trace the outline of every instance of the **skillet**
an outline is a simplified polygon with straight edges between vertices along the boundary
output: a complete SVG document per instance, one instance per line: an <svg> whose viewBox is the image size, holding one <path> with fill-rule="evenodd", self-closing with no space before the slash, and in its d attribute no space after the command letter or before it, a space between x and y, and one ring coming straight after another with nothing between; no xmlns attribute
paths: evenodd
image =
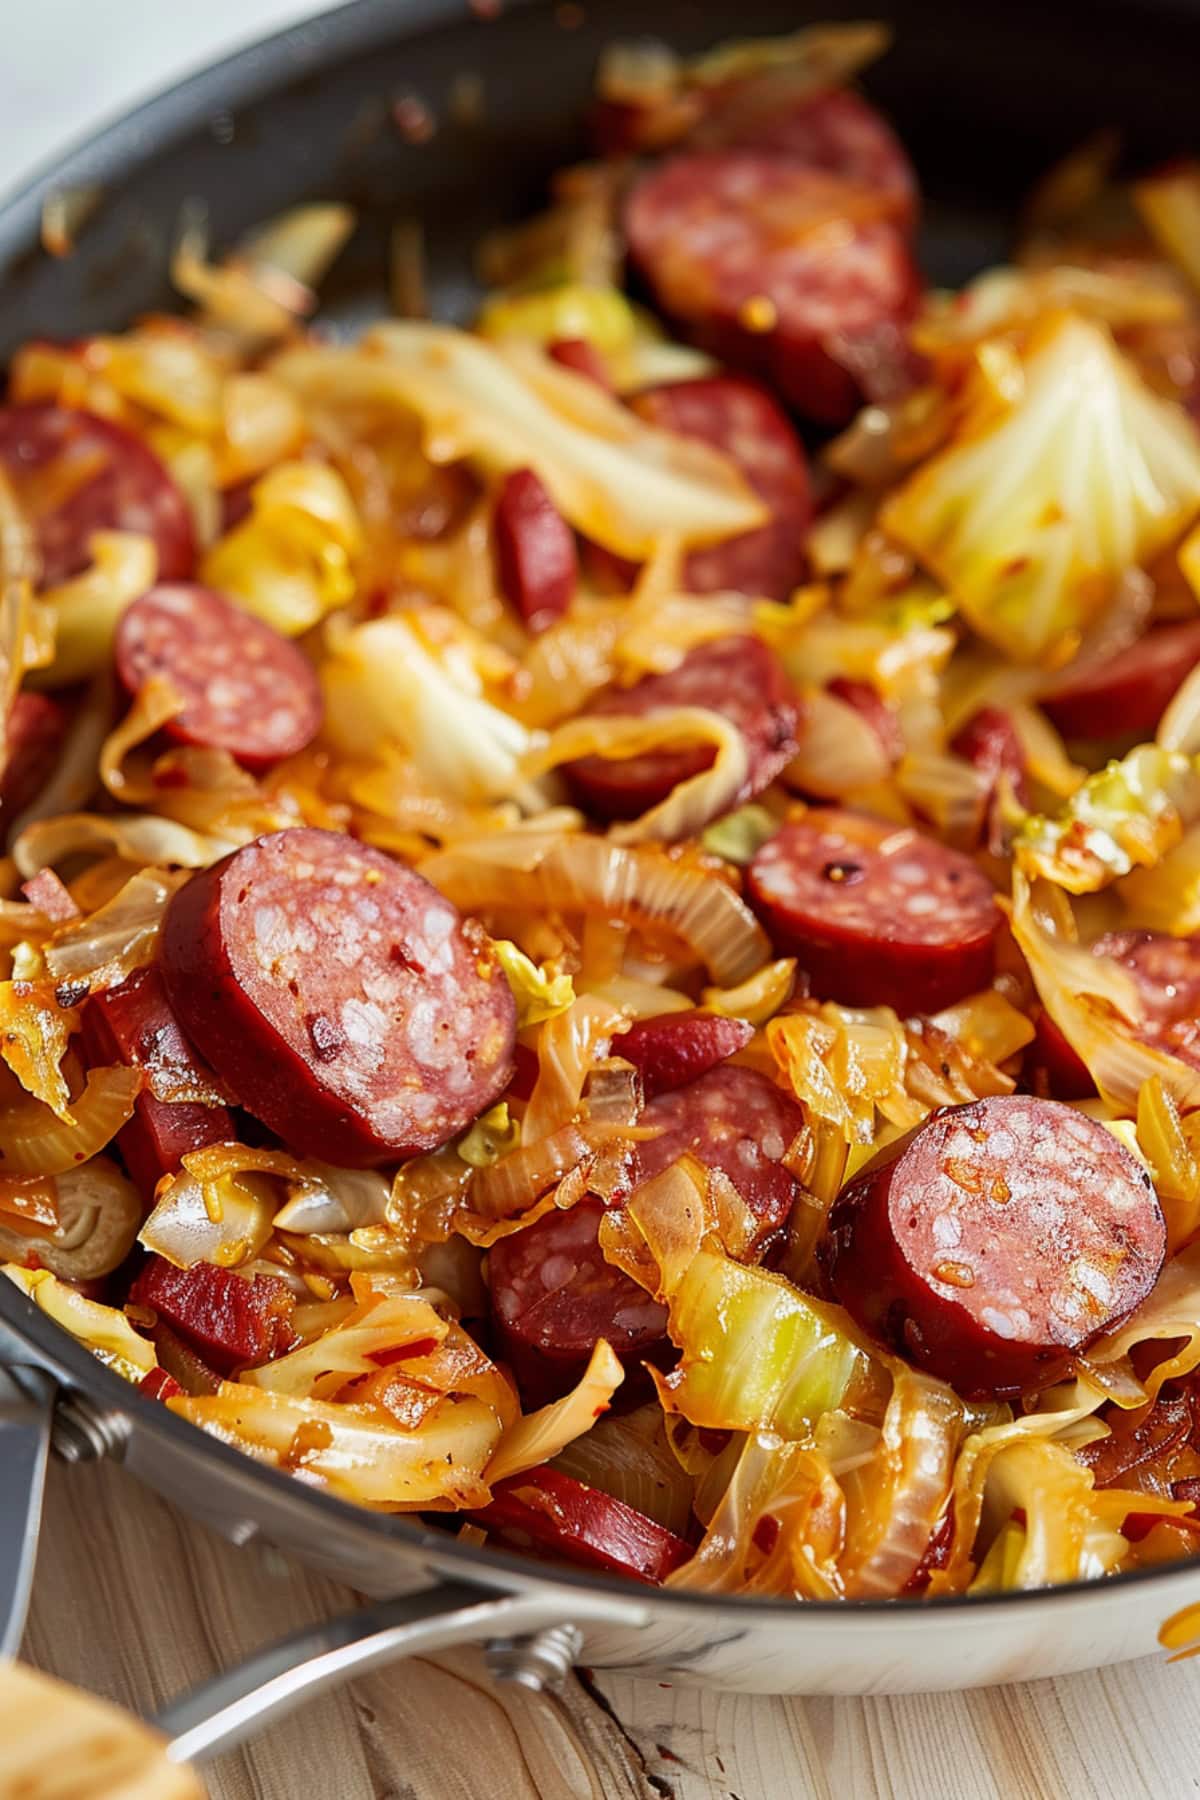
<svg viewBox="0 0 1200 1800"><path fill-rule="evenodd" d="M221 1751L322 1685L399 1655L484 1640L496 1673L534 1688L562 1677L573 1661L753 1692L829 1693L944 1689L1069 1672L1150 1652L1165 1621L1200 1605L1200 1560L1051 1591L919 1602L792 1603L653 1591L578 1570L552 1570L498 1550L471 1548L410 1518L362 1512L215 1442L105 1369L6 1282L0 1289L0 1513L0 1605L7 1608L6 1651L18 1644L36 1541L41 1482L49 1443L71 1462L109 1454L203 1523L241 1544L259 1538L376 1597L378 1603L269 1649L160 1716L179 1758ZM485 227L534 209L553 170L582 151L579 122L600 47L647 29L640 0L598 0L592 9L519 0L485 20L461 0L358 0L218 63L69 152L0 210L0 361L30 337L72 337L120 327L138 312L171 304L166 262L184 203L202 197L216 247L302 199L348 200L359 211L359 228L323 291L322 317L349 328L384 309L387 235L398 217L425 220L433 312L459 319L471 310L471 249ZM1004 254L1019 197L1056 156L1104 123L1122 127L1132 161L1147 162L1193 147L1193 73L1200 50L1200 7L1192 0L1134 5L1115 0L1011 0L1003 9L947 8L936 0L900 0L874 9L895 26L896 46L864 85L895 120L918 166L927 200L921 257L934 279L953 284ZM789 0L659 0L653 30L687 52L727 37L787 31L802 23ZM55 261L39 249L40 210L51 193L89 185L102 195L72 257ZM411 92L440 120L430 142L406 144L390 123L391 100ZM450 84L463 70L482 76L487 105L474 124L449 121ZM853 17L859 7L822 0L812 17Z"/></svg>

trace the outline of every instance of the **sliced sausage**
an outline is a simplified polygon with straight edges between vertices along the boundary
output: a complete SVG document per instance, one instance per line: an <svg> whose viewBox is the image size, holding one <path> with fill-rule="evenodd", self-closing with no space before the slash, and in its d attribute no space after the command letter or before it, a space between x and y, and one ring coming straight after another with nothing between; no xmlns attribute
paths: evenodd
<svg viewBox="0 0 1200 1800"><path fill-rule="evenodd" d="M670 1572L691 1558L690 1544L626 1503L546 1464L497 1484L491 1503L471 1516L497 1540L509 1546L653 1584L661 1583Z"/></svg>
<svg viewBox="0 0 1200 1800"><path fill-rule="evenodd" d="M782 109L766 110L758 117L737 111L739 84L715 96L709 118L696 134L696 142L719 141L721 145L767 152L825 172L886 198L889 216L908 227L914 222L918 197L917 178L901 141L878 111L859 94L849 89L830 90Z"/></svg>
<svg viewBox="0 0 1200 1800"><path fill-rule="evenodd" d="M1105 738L1128 734L1144 737L1152 735L1171 698L1200 658L1200 619L1158 627L1102 663L1067 673L1040 702L1059 731L1068 738Z"/></svg>
<svg viewBox="0 0 1200 1800"><path fill-rule="evenodd" d="M784 828L760 848L747 871L747 895L781 953L796 956L818 997L860 1006L891 1005L899 1014L933 1013L988 985L993 971L995 937L1001 920L990 885L971 859L909 828L840 809L820 808Z"/></svg>
<svg viewBox="0 0 1200 1800"><path fill-rule="evenodd" d="M760 1072L738 1065L718 1066L696 1080L652 1100L641 1113L639 1126L654 1128L660 1135L637 1144L634 1179L639 1183L651 1180L688 1152L707 1168L721 1171L737 1190L757 1226L750 1251L757 1256L766 1253L784 1230L800 1189L784 1160L804 1126L804 1112L794 1100Z"/></svg>
<svg viewBox="0 0 1200 1800"><path fill-rule="evenodd" d="M641 1074L643 1092L647 1101L691 1082L746 1046L754 1034L754 1027L744 1020L696 1010L662 1015L636 1022L612 1041L612 1054L632 1063Z"/></svg>
<svg viewBox="0 0 1200 1800"><path fill-rule="evenodd" d="M827 682L828 692L856 711L872 729L889 761L896 765L904 756L906 747L899 715L872 683L864 680L838 676Z"/></svg>
<svg viewBox="0 0 1200 1800"><path fill-rule="evenodd" d="M0 780L0 826L4 831L37 796L48 781L59 759L67 729L67 713L59 703L48 696L31 692L21 692L16 695L8 714L6 730L7 754Z"/></svg>
<svg viewBox="0 0 1200 1800"><path fill-rule="evenodd" d="M604 1338L621 1360L635 1368L644 1361L658 1359L667 1348L667 1311L625 1273L604 1259L597 1236L606 1209L599 1200L587 1198L568 1210L548 1212L531 1225L498 1241L489 1253L488 1274L498 1352L510 1363L527 1406L540 1404L567 1391L580 1378L596 1342Z"/></svg>
<svg viewBox="0 0 1200 1800"><path fill-rule="evenodd" d="M115 638L116 669L123 686L132 696L152 676L166 677L184 701L183 710L165 725L166 734L178 742L225 750L250 769L261 770L305 748L316 735L322 721L322 701L315 669L298 647L270 626L211 589L188 583L160 584L130 605L122 616Z"/></svg>
<svg viewBox="0 0 1200 1800"><path fill-rule="evenodd" d="M501 485L495 505L493 523L499 578L503 593L533 631L542 631L567 611L578 583L578 557L574 535L538 476L531 468L510 472Z"/></svg>
<svg viewBox="0 0 1200 1800"><path fill-rule="evenodd" d="M161 970L154 966L136 970L121 984L90 997L82 1014L82 1042L90 1067L123 1064L166 1079L170 1089L184 1093L189 1088L211 1092L215 1080L186 1039L167 996ZM146 1088L136 1099L133 1114L118 1136L118 1146L128 1172L145 1199L152 1202L158 1181L179 1170L184 1155L211 1145L236 1141L237 1133L227 1107L189 1100L165 1101Z"/></svg>
<svg viewBox="0 0 1200 1800"><path fill-rule="evenodd" d="M822 172L768 153L739 150L675 156L639 180L625 205L624 226L631 257L657 303L692 339L732 365L763 379L803 414L835 425L852 416L863 390L853 367L884 327L904 325L915 309L921 285L904 232L887 217L887 197L872 197Z"/></svg>
<svg viewBox="0 0 1200 1800"><path fill-rule="evenodd" d="M769 524L712 546L688 553L682 574L688 591L705 593L730 590L784 602L807 574L806 538L812 514L808 470L804 449L789 420L770 395L756 383L728 376L715 376L662 385L642 391L631 400L632 408L651 425L708 443L731 457L772 515Z"/></svg>
<svg viewBox="0 0 1200 1800"><path fill-rule="evenodd" d="M262 1274L250 1277L203 1262L186 1271L175 1267L160 1256L151 1255L131 1287L130 1298L136 1305L148 1307L196 1347L211 1366L225 1375L240 1365L257 1366L292 1349L298 1341L290 1323L296 1301L286 1282L280 1277Z"/></svg>
<svg viewBox="0 0 1200 1800"><path fill-rule="evenodd" d="M550 1212L525 1229L499 1241L489 1254L488 1275L497 1345L511 1365L528 1407L565 1393L581 1375L596 1341L603 1338L633 1370L644 1361L665 1362L671 1358L665 1309L602 1255L597 1238L605 1207L589 1197L566 1212ZM742 1197L757 1226L747 1253L761 1257L778 1241L798 1194L798 1185L782 1161L805 1122L800 1107L760 1073L736 1066L720 1067L650 1102L638 1122L659 1134L638 1144L633 1177L635 1185L653 1178L686 1153L726 1175Z"/></svg>
<svg viewBox="0 0 1200 1800"><path fill-rule="evenodd" d="M1142 1006L1143 1020L1137 1034L1147 1042L1200 1069L1200 937L1173 937L1168 934L1146 931L1107 933L1090 945L1094 954L1113 958L1132 974Z"/></svg>
<svg viewBox="0 0 1200 1800"><path fill-rule="evenodd" d="M196 553L193 522L187 500L157 456L133 432L92 414L51 404L35 403L0 407L0 461L23 509L33 521L45 587L59 584L91 564L89 543L94 532L113 529L152 537L157 548L160 580L183 580L192 574Z"/></svg>
<svg viewBox="0 0 1200 1800"><path fill-rule="evenodd" d="M165 917L161 955L168 995L186 1031L247 1109L294 1149L352 1167L395 1161L443 1145L501 1096L513 1071L514 999L488 939L421 876L339 833L299 827L261 838L199 873L174 895Z"/></svg>
<svg viewBox="0 0 1200 1800"><path fill-rule="evenodd" d="M1149 1294L1164 1260L1166 1236L1162 1210L1147 1171L1104 1125L1065 1105L1022 1094L989 1098L945 1110L889 1148L849 1184L832 1209L821 1256L834 1293L863 1329L972 1399L1041 1390L1066 1373L1072 1358L1129 1314Z"/></svg>
<svg viewBox="0 0 1200 1800"><path fill-rule="evenodd" d="M794 755L799 703L786 673L772 651L756 636L734 636L698 646L671 673L647 676L627 689L611 689L589 705L590 714L643 716L672 708L700 707L724 714L743 732L749 752L749 769L741 793L729 804L736 805L764 790ZM711 766L716 752L710 744L688 749L656 751L620 760L591 755L565 766L564 773L582 808L605 820L635 818L664 799L676 785Z"/></svg>

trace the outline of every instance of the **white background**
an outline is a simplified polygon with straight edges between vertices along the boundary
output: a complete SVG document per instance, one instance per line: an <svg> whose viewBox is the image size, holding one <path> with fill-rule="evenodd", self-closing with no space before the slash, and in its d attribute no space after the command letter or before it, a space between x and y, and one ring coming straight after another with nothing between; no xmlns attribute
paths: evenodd
<svg viewBox="0 0 1200 1800"><path fill-rule="evenodd" d="M325 10L332 0L0 0L0 17L6 25L0 57L0 194L11 190L51 154L142 99L229 50L287 24Z"/></svg>

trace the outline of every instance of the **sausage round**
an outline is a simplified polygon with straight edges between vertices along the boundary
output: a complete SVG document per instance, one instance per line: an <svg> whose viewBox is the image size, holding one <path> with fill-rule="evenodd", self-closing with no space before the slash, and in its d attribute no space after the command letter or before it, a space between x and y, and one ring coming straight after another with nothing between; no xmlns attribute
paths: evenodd
<svg viewBox="0 0 1200 1800"><path fill-rule="evenodd" d="M693 1554L689 1544L661 1524L622 1501L546 1464L496 1484L490 1504L471 1516L501 1543L656 1585Z"/></svg>
<svg viewBox="0 0 1200 1800"><path fill-rule="evenodd" d="M1147 930L1107 933L1090 945L1094 954L1113 958L1132 974L1142 1006L1143 1016L1137 1036L1200 1069L1200 937L1176 937Z"/></svg>
<svg viewBox="0 0 1200 1800"><path fill-rule="evenodd" d="M1023 1064L1026 1081L1034 1092L1065 1101L1084 1099L1095 1096L1096 1088L1086 1066L1055 1022L1043 1011L1036 1020L1034 1039L1026 1049Z"/></svg>
<svg viewBox="0 0 1200 1800"><path fill-rule="evenodd" d="M665 1014L635 1022L624 1033L612 1039L612 1054L633 1064L641 1076L643 1093L647 1101L695 1080L746 1046L755 1033L752 1025L741 1019L693 1010L686 1012Z"/></svg>
<svg viewBox="0 0 1200 1800"><path fill-rule="evenodd" d="M169 1074L173 1086L211 1089L214 1081L185 1038L169 1002L160 969L154 966L135 970L122 984L89 997L82 1016L82 1041L90 1066L125 1065ZM183 1155L211 1145L236 1141L237 1134L228 1108L191 1101L163 1101L147 1088L136 1099L133 1114L118 1136L118 1144L126 1169L145 1199L152 1201L158 1180L179 1170Z"/></svg>
<svg viewBox="0 0 1200 1800"><path fill-rule="evenodd" d="M996 791L1001 775L1008 775L1015 797L1024 805L1029 805L1029 789L1026 756L1020 739L1009 715L1001 709L988 706L976 711L960 729L951 742L953 752L968 761L990 780L992 793Z"/></svg>
<svg viewBox="0 0 1200 1800"><path fill-rule="evenodd" d="M48 696L32 692L20 692L13 700L6 722L6 758L0 778L0 830L6 831L10 823L33 801L49 779L58 760L67 731L67 714L60 704Z"/></svg>
<svg viewBox="0 0 1200 1800"><path fill-rule="evenodd" d="M717 640L694 648L671 673L647 676L629 688L609 690L588 706L589 714L643 716L670 708L701 707L723 714L742 730L749 751L749 769L741 792L730 804L737 805L762 791L780 773L794 753L799 708L792 685L775 655L760 639L746 635ZM710 767L716 756L711 744L688 749L656 751L619 760L592 755L567 764L563 771L582 808L605 820L635 818L664 799L676 785Z"/></svg>
<svg viewBox="0 0 1200 1800"><path fill-rule="evenodd" d="M34 524L44 586L55 586L90 565L90 536L104 529L144 534L156 542L160 580L182 580L191 575L196 555L194 528L188 503L159 458L135 435L119 425L86 412L39 402L0 408L0 463Z"/></svg>
<svg viewBox="0 0 1200 1800"><path fill-rule="evenodd" d="M675 156L642 178L625 203L624 226L631 257L658 305L698 343L737 368L761 377L801 412L826 423L841 424L853 414L863 391L854 370L888 327L904 325L916 307L921 285L904 232L888 218L885 197L873 207L859 190L798 162L757 151L737 150Z"/></svg>
<svg viewBox="0 0 1200 1800"><path fill-rule="evenodd" d="M578 582L578 557L574 535L535 471L527 468L511 472L502 482L495 505L493 523L499 579L502 590L533 632L544 630L569 609Z"/></svg>
<svg viewBox="0 0 1200 1800"><path fill-rule="evenodd" d="M1124 733L1151 736L1174 693L1200 659L1200 619L1158 627L1111 658L1073 674L1069 670L1040 703L1059 731L1068 738L1107 738Z"/></svg>
<svg viewBox="0 0 1200 1800"><path fill-rule="evenodd" d="M729 107L737 100L737 86L715 98L710 118L695 135L698 143L717 135L724 145L767 152L828 173L887 199L889 215L908 227L914 223L919 193L915 173L900 140L878 111L851 89L830 90L792 106L735 122Z"/></svg>
<svg viewBox="0 0 1200 1800"><path fill-rule="evenodd" d="M772 515L769 524L718 544L688 553L682 577L689 592L704 593L730 590L785 602L807 576L806 538L812 514L807 460L798 435L771 395L755 383L730 376L714 376L663 385L641 391L630 402L632 409L653 426L708 443L730 456Z"/></svg>
<svg viewBox="0 0 1200 1800"><path fill-rule="evenodd" d="M638 1143L635 1155L635 1182L640 1185L658 1175L688 1152L706 1167L723 1172L737 1190L756 1224L750 1252L762 1256L782 1233L799 1193L798 1184L783 1160L805 1124L801 1106L765 1076L750 1067L720 1065L693 1082L653 1099L640 1114L639 1126L654 1128L660 1135Z"/></svg>
<svg viewBox="0 0 1200 1800"><path fill-rule="evenodd" d="M192 583L159 584L127 608L117 628L114 650L118 676L131 697L152 675L167 677L184 702L183 710L165 724L165 734L179 742L225 750L250 769L261 770L305 748L319 731L323 708L315 670L299 648L264 622L212 590Z"/></svg>
<svg viewBox="0 0 1200 1800"><path fill-rule="evenodd" d="M596 1341L603 1337L626 1364L670 1359L666 1309L603 1257L597 1238L605 1207L590 1196L566 1212L552 1211L519 1232L500 1240L489 1254L488 1277L497 1343L512 1367L527 1405L536 1405L562 1394L580 1377ZM780 1238L800 1189L782 1161L804 1123L800 1107L758 1071L722 1066L650 1102L638 1122L660 1134L637 1144L633 1177L635 1186L659 1174L686 1153L729 1177L753 1217L756 1229L747 1253L760 1257Z"/></svg>
<svg viewBox="0 0 1200 1800"><path fill-rule="evenodd" d="M604 1338L623 1362L633 1365L660 1357L667 1349L667 1310L620 1269L605 1260L597 1240L605 1209L601 1201L588 1197L566 1211L550 1211L524 1229L499 1240L488 1254L488 1275L497 1348L511 1366L527 1406L540 1404L565 1392L580 1378L596 1342Z"/></svg>
<svg viewBox="0 0 1200 1800"><path fill-rule="evenodd" d="M901 1014L936 1012L989 984L993 970L995 937L1001 920L990 885L971 859L909 828L840 809L818 808L785 827L760 848L747 870L747 895L781 953L796 956L818 997L861 1006L888 1004Z"/></svg>
<svg viewBox="0 0 1200 1800"><path fill-rule="evenodd" d="M973 1399L1043 1389L1065 1373L1073 1357L1128 1315L1149 1294L1164 1260L1166 1237L1164 1218L1148 1172L1102 1124L1062 1103L1010 1094L946 1109L890 1147L847 1186L831 1211L821 1258L834 1293L863 1329Z"/></svg>
<svg viewBox="0 0 1200 1800"><path fill-rule="evenodd" d="M485 934L419 875L339 833L300 827L260 838L195 876L173 896L165 918L160 952L168 996L186 1031L245 1107L294 1149L348 1167L393 1162L445 1144L502 1095L512 1073L516 1009L511 991Z"/></svg>

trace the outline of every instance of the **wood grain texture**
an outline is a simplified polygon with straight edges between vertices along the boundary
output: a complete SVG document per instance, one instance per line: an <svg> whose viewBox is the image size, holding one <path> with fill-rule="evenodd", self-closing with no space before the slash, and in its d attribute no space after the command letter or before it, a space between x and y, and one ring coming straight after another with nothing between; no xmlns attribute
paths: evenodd
<svg viewBox="0 0 1200 1800"><path fill-rule="evenodd" d="M572 1681L561 1700L493 1686L475 1652L398 1663L318 1700L204 1771L211 1800L1017 1800L1193 1800L1200 1791L1200 1664L1148 1661L1112 1671L958 1695L854 1699L760 1699L614 1677ZM263 1642L353 1602L348 1592L257 1547L236 1551L186 1520L114 1468L54 1469L25 1656L43 1669L145 1712Z"/></svg>

